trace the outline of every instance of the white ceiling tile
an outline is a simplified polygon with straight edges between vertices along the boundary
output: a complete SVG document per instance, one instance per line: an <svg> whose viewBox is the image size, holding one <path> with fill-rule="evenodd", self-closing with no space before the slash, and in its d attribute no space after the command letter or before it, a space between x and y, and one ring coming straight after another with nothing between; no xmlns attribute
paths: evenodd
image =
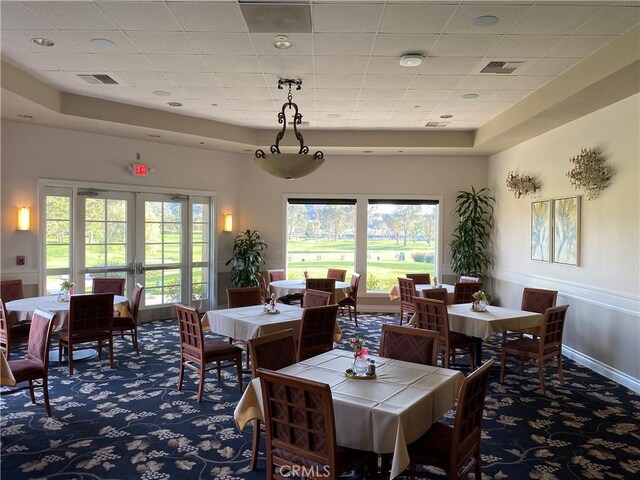
<svg viewBox="0 0 640 480"><path fill-rule="evenodd" d="M442 100L446 98L451 92L451 90L406 90L402 95L402 100L406 102L407 101L424 101L422 100L431 101Z"/></svg>
<svg viewBox="0 0 640 480"><path fill-rule="evenodd" d="M313 100L315 97L315 91L312 87L310 83L308 84L303 82L302 89L298 90L292 87L292 93L294 101L303 100ZM276 101L280 103L286 102L288 91L288 87L283 86L282 90L277 88L278 83L277 80L270 84L270 89L272 98Z"/></svg>
<svg viewBox="0 0 640 480"><path fill-rule="evenodd" d="M158 69L154 64L149 61L147 57L141 54L93 54L94 58L111 70L116 71L157 71Z"/></svg>
<svg viewBox="0 0 640 480"><path fill-rule="evenodd" d="M357 107L353 114L352 118L355 120L365 119L366 120L386 120L390 115L390 111L381 111L383 112L375 111L359 111Z"/></svg>
<svg viewBox="0 0 640 480"><path fill-rule="evenodd" d="M394 110L398 103L394 101L390 102L386 102L382 101L375 102L359 101L356 106L356 110L360 112L390 112Z"/></svg>
<svg viewBox="0 0 640 480"><path fill-rule="evenodd" d="M456 57L485 56L497 43L501 37L497 35L442 35L431 50L429 55L435 57Z"/></svg>
<svg viewBox="0 0 640 480"><path fill-rule="evenodd" d="M441 33L443 28L449 21L456 9L456 5L399 5L389 4L385 9L379 32L384 33Z"/></svg>
<svg viewBox="0 0 640 480"><path fill-rule="evenodd" d="M494 58L503 57L539 57L543 56L550 50L564 39L564 37L556 36L521 35L505 35L487 55Z"/></svg>
<svg viewBox="0 0 640 480"><path fill-rule="evenodd" d="M191 32L196 31L223 32L248 32L247 26L238 3L198 2L169 2L168 5L173 12L185 31Z"/></svg>
<svg viewBox="0 0 640 480"><path fill-rule="evenodd" d="M135 1L131 2L122 1L103 1L98 3L98 7L122 30L170 31L182 31L181 27L173 15L164 2L146 1L139 2Z"/></svg>
<svg viewBox="0 0 640 480"><path fill-rule="evenodd" d="M263 69L265 73L272 73L276 74L289 75L309 73L313 73L313 58L310 56L293 56L289 57L267 56L261 56L260 60Z"/></svg>
<svg viewBox="0 0 640 480"><path fill-rule="evenodd" d="M362 89L358 98L359 101L371 101L375 100L388 101L399 100L403 94L402 90L388 89L381 89L372 88L368 89Z"/></svg>
<svg viewBox="0 0 640 480"><path fill-rule="evenodd" d="M195 32L188 35L194 43L199 52L203 54L245 55L254 55L254 51L249 34L237 33L215 33Z"/></svg>
<svg viewBox="0 0 640 480"><path fill-rule="evenodd" d="M121 53L142 53L129 39L126 35L119 31L83 31L69 30L64 32L64 35L72 40L76 43L84 50L90 53L106 53L110 54ZM112 41L115 45L107 48L96 46L90 42L95 38L104 39Z"/></svg>
<svg viewBox="0 0 640 480"><path fill-rule="evenodd" d="M240 56L234 55L230 56L226 55L204 55L202 57L213 73L224 72L251 73L260 73L262 70L257 57L252 55L250 56Z"/></svg>
<svg viewBox="0 0 640 480"><path fill-rule="evenodd" d="M380 75L370 74L365 77L363 88L391 88L404 89L408 87L412 79L412 77L408 75Z"/></svg>
<svg viewBox="0 0 640 480"><path fill-rule="evenodd" d="M314 32L344 32L375 33L377 30L381 13L384 7L382 4L355 4L324 4L314 5L312 13Z"/></svg>
<svg viewBox="0 0 640 480"><path fill-rule="evenodd" d="M154 94L153 92L159 90L155 88L150 86L137 86L132 88L134 88L141 98L151 98L156 99L160 98L165 99L169 99L166 101L171 101L172 99L183 98L188 98L180 89L176 87L170 88L164 88L163 91L169 92L169 96L159 96Z"/></svg>
<svg viewBox="0 0 640 480"><path fill-rule="evenodd" d="M403 112L412 112L416 115L424 115L426 114L438 106L440 102L438 101L426 101L423 100L419 101L399 101L396 107L396 111Z"/></svg>
<svg viewBox="0 0 640 480"><path fill-rule="evenodd" d="M218 73L216 76L221 86L226 87L267 87L264 75L260 74L223 73Z"/></svg>
<svg viewBox="0 0 640 480"><path fill-rule="evenodd" d="M286 34L293 45L290 49L278 49L273 46L275 40L276 34L266 33L254 33L250 35L257 55L280 56L304 56L313 54L313 36L310 34L298 33Z"/></svg>
<svg viewBox="0 0 640 480"><path fill-rule="evenodd" d="M405 54L412 53L418 53L425 56L429 53L438 38L438 35L406 34L381 34L376 37L372 54L376 56L390 56L399 57Z"/></svg>
<svg viewBox="0 0 640 480"><path fill-rule="evenodd" d="M419 72L421 74L443 74L454 75L473 73L481 60L480 58L473 58L457 57L453 58L435 57L428 57L423 63Z"/></svg>
<svg viewBox="0 0 640 480"><path fill-rule="evenodd" d="M277 119L277 113L280 109L280 106L276 106L275 102L271 100L248 100L238 99L233 102L236 107L239 111L260 111L269 112L272 119Z"/></svg>
<svg viewBox="0 0 640 480"><path fill-rule="evenodd" d="M330 75L320 74L316 76L316 88L361 88L364 76L365 75L347 74L336 74Z"/></svg>
<svg viewBox="0 0 640 480"><path fill-rule="evenodd" d="M487 97L487 102L516 102L521 100L531 94L534 90L506 90L502 91L497 91Z"/></svg>
<svg viewBox="0 0 640 480"><path fill-rule="evenodd" d="M346 112L354 111L357 101L346 101L338 102L327 100L328 101L317 102L316 109L317 113L318 112L328 113L341 111Z"/></svg>
<svg viewBox="0 0 640 480"><path fill-rule="evenodd" d="M35 30L2 30L1 35L2 51L30 51L36 53L47 53L58 52L81 53L82 49L72 41L59 32L52 30L43 31ZM44 47L34 44L31 40L34 38L41 38L43 36L56 44L50 47Z"/></svg>
<svg viewBox="0 0 640 480"><path fill-rule="evenodd" d="M458 89L504 89L517 88L515 85L517 77L509 75L487 74L479 74L477 75L470 75L465 77L456 87Z"/></svg>
<svg viewBox="0 0 640 480"><path fill-rule="evenodd" d="M543 58L531 63L527 68L523 68L521 73L528 75L559 75L581 60L578 58Z"/></svg>
<svg viewBox="0 0 640 480"><path fill-rule="evenodd" d="M187 98L194 99L203 99L212 100L215 104L217 100L228 100L229 96L223 88L215 86L181 86L180 89Z"/></svg>
<svg viewBox="0 0 640 480"><path fill-rule="evenodd" d="M160 71L167 72L210 72L209 67L205 64L200 55L147 55L148 58L157 66Z"/></svg>
<svg viewBox="0 0 640 480"><path fill-rule="evenodd" d="M26 6L21 2L10 2L4 1L0 3L0 24L2 30L13 29L46 30L55 28L53 26L35 14Z"/></svg>
<svg viewBox="0 0 640 480"><path fill-rule="evenodd" d="M590 55L615 39L617 37L607 36L572 36L562 41L549 51L546 55L548 57L586 57Z"/></svg>
<svg viewBox="0 0 640 480"><path fill-rule="evenodd" d="M625 32L640 22L640 6L637 5L633 6L609 6L598 13L578 29L575 33L581 35L619 35Z"/></svg>
<svg viewBox="0 0 640 480"><path fill-rule="evenodd" d="M478 103L488 101L490 96L496 93L496 89L457 89L450 91L448 96L443 99L446 101L456 101L461 99L470 104ZM479 95L477 98L469 99L463 99L462 96L470 93L473 93Z"/></svg>
<svg viewBox="0 0 640 480"><path fill-rule="evenodd" d="M355 119L351 121L351 127L356 129L360 128L363 129L380 128L380 123L378 120L360 119Z"/></svg>
<svg viewBox="0 0 640 480"><path fill-rule="evenodd" d="M322 89L318 88L316 91L316 99L319 101L329 100L330 101L339 101L343 100L348 101L356 101L361 90L357 89Z"/></svg>
<svg viewBox="0 0 640 480"><path fill-rule="evenodd" d="M162 54L197 54L197 51L185 33L179 32L163 32L135 31L127 31L126 34L129 38L143 53Z"/></svg>
<svg viewBox="0 0 640 480"><path fill-rule="evenodd" d="M213 74L209 73L196 73L174 72L167 72L166 75L173 84L179 87L218 87L220 86Z"/></svg>
<svg viewBox="0 0 640 480"><path fill-rule="evenodd" d="M595 15L601 8L601 6L570 5L533 5L516 24L512 29L510 33L521 34L570 34L572 33Z"/></svg>
<svg viewBox="0 0 640 480"><path fill-rule="evenodd" d="M23 53L16 53L8 52L2 54L2 60L18 67L24 70L59 70L59 68L50 61L51 54Z"/></svg>
<svg viewBox="0 0 640 480"><path fill-rule="evenodd" d="M230 98L236 100L271 100L272 98L269 88L264 88L226 88L226 91Z"/></svg>
<svg viewBox="0 0 640 480"><path fill-rule="evenodd" d="M413 89L449 89L456 88L465 77L461 75L424 75L420 74L413 77L410 86Z"/></svg>
<svg viewBox="0 0 640 480"><path fill-rule="evenodd" d="M531 7L530 3L524 3L520 5L501 5L489 2L482 4L464 4L459 6L446 28L446 33L472 33L480 35L503 34L508 32L512 27ZM494 25L487 27L475 27L470 23L474 18L489 15L494 16L498 18L498 22Z"/></svg>
<svg viewBox="0 0 640 480"><path fill-rule="evenodd" d="M390 114L388 118L389 120L398 121L405 121L410 120L415 121L424 119L428 113L427 111L417 110L419 111L396 111Z"/></svg>
<svg viewBox="0 0 640 480"><path fill-rule="evenodd" d="M39 2L27 2L26 5L35 13L58 29L63 30L116 30L117 28L111 20L92 2L62 1L41 1Z"/></svg>
<svg viewBox="0 0 640 480"><path fill-rule="evenodd" d="M233 101L225 99L217 99L214 101L204 98L202 99L191 99L191 103L198 108L202 110L206 110L210 112L222 112L226 111L237 110Z"/></svg>
<svg viewBox="0 0 640 480"><path fill-rule="evenodd" d="M354 74L365 73L369 60L369 56L315 56L315 72L319 74L331 74L329 73L339 72L347 74Z"/></svg>
<svg viewBox="0 0 640 480"><path fill-rule="evenodd" d="M354 56L369 55L371 51L375 35L367 34L319 34L315 36L315 55L343 55Z"/></svg>
<svg viewBox="0 0 640 480"><path fill-rule="evenodd" d="M164 74L159 72L119 72L118 77L131 86L160 87L166 87L164 88L155 88L159 90L165 89L171 83Z"/></svg>
<svg viewBox="0 0 640 480"><path fill-rule="evenodd" d="M368 65L367 72L369 74L382 74L405 75L411 76L415 75L420 71L420 67L404 67L399 64L399 58L391 57L371 57Z"/></svg>
<svg viewBox="0 0 640 480"><path fill-rule="evenodd" d="M47 58L49 62L53 63L59 69L63 71L99 71L105 69L105 65L95 59L93 55L77 53L52 53L48 54L40 54L43 58Z"/></svg>
<svg viewBox="0 0 640 480"><path fill-rule="evenodd" d="M542 76L517 75L513 80L512 88L518 89L529 90L534 90L539 88L555 78L554 76Z"/></svg>

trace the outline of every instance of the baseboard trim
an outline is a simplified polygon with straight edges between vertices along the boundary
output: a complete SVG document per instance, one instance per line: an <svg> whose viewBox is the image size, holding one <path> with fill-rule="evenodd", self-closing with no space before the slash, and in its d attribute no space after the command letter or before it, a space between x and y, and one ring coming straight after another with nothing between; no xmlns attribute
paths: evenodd
<svg viewBox="0 0 640 480"><path fill-rule="evenodd" d="M640 393L640 380L629 375L601 362L583 354L569 347L563 345L562 351L564 356L590 369L595 372L600 374L609 379L624 386L637 393Z"/></svg>

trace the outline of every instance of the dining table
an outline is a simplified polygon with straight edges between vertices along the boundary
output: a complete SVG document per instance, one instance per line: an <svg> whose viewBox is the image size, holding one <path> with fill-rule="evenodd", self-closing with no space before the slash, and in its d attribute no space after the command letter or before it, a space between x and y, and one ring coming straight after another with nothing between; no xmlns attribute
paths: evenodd
<svg viewBox="0 0 640 480"><path fill-rule="evenodd" d="M353 352L336 349L283 368L279 372L328 384L331 389L335 418L336 440L339 446L392 455L390 479L400 475L409 464L408 445L416 440L428 430L432 424L453 407L461 383L464 377L459 371L407 362L375 356L368 356L376 361L376 377L368 380L348 378L346 372L353 364ZM259 378L250 382L234 411L234 418L239 429L243 429L251 420L258 419L264 421L263 399Z"/></svg>
<svg viewBox="0 0 640 480"><path fill-rule="evenodd" d="M415 287L417 293L419 297L424 297L423 291L438 288L444 288L447 290L447 294L448 304L453 303L454 295L454 285L446 284L438 284L437 286L433 284L416 284ZM394 300L400 298L399 287L396 283L389 293L390 300Z"/></svg>
<svg viewBox="0 0 640 480"><path fill-rule="evenodd" d="M277 313L266 313L263 305L258 305L207 311L202 318L202 323L204 330L245 342L254 338L288 329L293 329L295 338L299 338L302 318L304 310L297 306L282 304L277 304ZM337 321L334 332L334 341L339 341L343 335Z"/></svg>
<svg viewBox="0 0 640 480"><path fill-rule="evenodd" d="M275 294L278 298L291 294L302 294L306 289L306 280L302 279L300 280L279 280L270 282L269 287L271 292ZM338 303L346 298L351 291L351 285L349 282L339 281L335 281L335 302Z"/></svg>

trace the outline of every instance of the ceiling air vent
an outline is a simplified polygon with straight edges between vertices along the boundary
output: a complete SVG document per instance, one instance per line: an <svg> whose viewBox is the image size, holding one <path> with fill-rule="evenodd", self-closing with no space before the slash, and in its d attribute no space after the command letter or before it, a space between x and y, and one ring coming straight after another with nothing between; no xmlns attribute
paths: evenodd
<svg viewBox="0 0 640 480"><path fill-rule="evenodd" d="M448 122L444 122L430 121L425 124L425 127L432 128L441 127L445 127L450 123Z"/></svg>
<svg viewBox="0 0 640 480"><path fill-rule="evenodd" d="M517 68L525 63L524 61L492 61L487 64L479 73L500 74L510 74L514 72Z"/></svg>
<svg viewBox="0 0 640 480"><path fill-rule="evenodd" d="M104 74L100 74L86 75L78 75L79 77L88 83L94 85L118 85L118 82L112 78L108 75Z"/></svg>

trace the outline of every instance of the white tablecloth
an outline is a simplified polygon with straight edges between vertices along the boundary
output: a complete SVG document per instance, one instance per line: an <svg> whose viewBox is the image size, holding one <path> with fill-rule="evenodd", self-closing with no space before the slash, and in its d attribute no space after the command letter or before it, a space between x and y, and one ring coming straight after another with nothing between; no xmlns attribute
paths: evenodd
<svg viewBox="0 0 640 480"><path fill-rule="evenodd" d="M278 298L289 294L302 293L306 290L306 284L305 280L282 280L278 281L272 281L269 286L270 290L275 293ZM351 290L351 286L349 282L336 281L335 286L335 299L336 303L344 299Z"/></svg>
<svg viewBox="0 0 640 480"><path fill-rule="evenodd" d="M69 315L70 302L57 302L58 295L33 297L10 301L6 303L9 321L11 325L21 321L30 320L35 310L38 309L46 310L57 315L55 326L62 328L65 326ZM128 298L124 296L114 295L114 311L117 311L120 316L127 316L129 313L129 305Z"/></svg>
<svg viewBox="0 0 640 480"><path fill-rule="evenodd" d="M488 305L486 312L471 311L471 304L448 305L448 313L451 330L488 341L492 334L507 330L512 331L526 331L536 333L543 323L544 314Z"/></svg>
<svg viewBox="0 0 640 480"><path fill-rule="evenodd" d="M217 310L207 311L203 317L202 322L204 329L221 335L230 337L237 340L246 341L250 339L277 332L290 328L294 330L294 337L299 338L303 309L297 306L278 304L279 314L264 314L262 305ZM334 340L339 341L342 334L336 321L336 329L334 333Z"/></svg>
<svg viewBox="0 0 640 480"><path fill-rule="evenodd" d="M453 407L463 375L457 371L376 357L377 380L355 380L344 377L345 370L351 367L353 357L351 352L334 350L282 369L280 372L329 384L332 391L335 419L337 443L341 446L379 453L393 453L391 479L400 474L409 464L407 445L416 440L430 428L432 424ZM247 422L256 418L263 419L262 395L259 380L254 378L245 391L234 412L234 417L239 428L243 429Z"/></svg>

